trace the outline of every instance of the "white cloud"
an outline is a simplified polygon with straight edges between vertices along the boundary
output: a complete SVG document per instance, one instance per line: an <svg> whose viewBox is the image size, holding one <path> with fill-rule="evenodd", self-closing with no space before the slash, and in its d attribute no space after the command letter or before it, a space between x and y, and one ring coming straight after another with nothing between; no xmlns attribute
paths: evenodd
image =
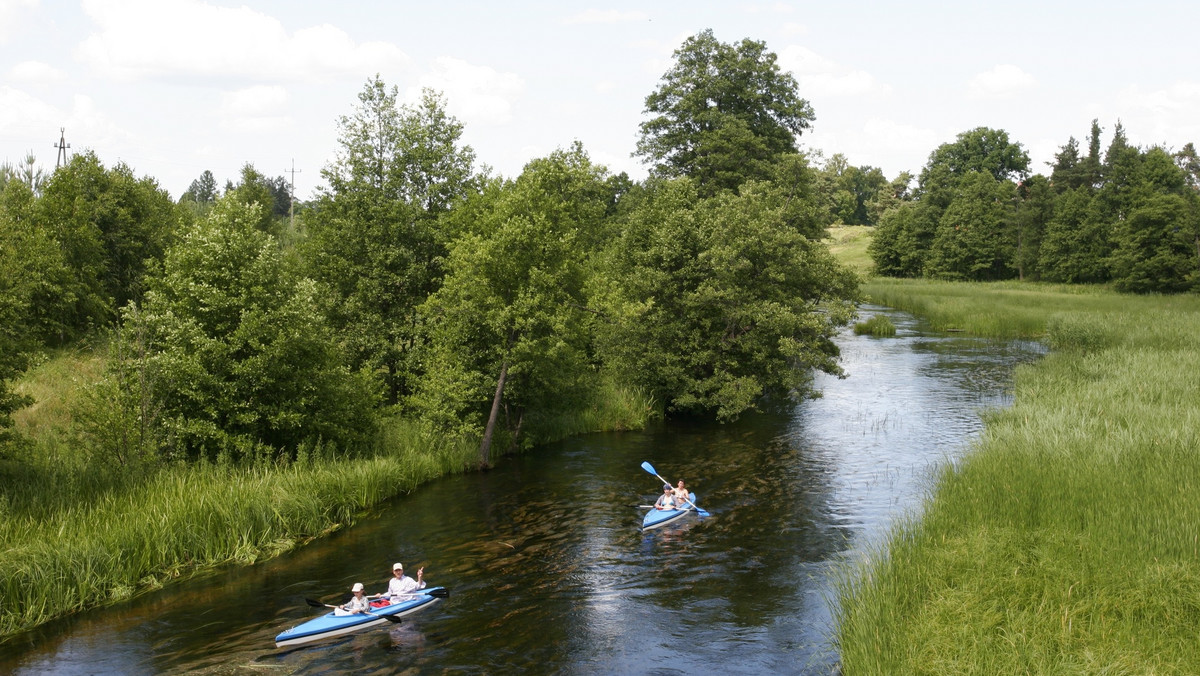
<svg viewBox="0 0 1200 676"><path fill-rule="evenodd" d="M267 113L273 113L286 106L288 99L288 94L286 89L280 86L255 86L231 92L227 92L222 95L222 112L234 116L257 116Z"/></svg>
<svg viewBox="0 0 1200 676"><path fill-rule="evenodd" d="M440 57L434 60L432 70L418 79L418 84L405 91L405 101L412 102L419 100L421 88L428 88L441 92L445 95L448 111L468 124L491 125L505 124L512 120L514 103L525 93L525 81L515 73L504 73L487 66L476 66L464 60L448 57Z"/></svg>
<svg viewBox="0 0 1200 676"><path fill-rule="evenodd" d="M1195 113L1200 107L1200 82L1190 81L1180 81L1164 89L1146 90L1137 85L1122 89L1116 98L1117 115L1110 110L1106 113L1114 118L1120 117L1131 139L1140 144L1153 144L1164 143L1175 146L1181 146L1186 142L1200 140L1200 120Z"/></svg>
<svg viewBox="0 0 1200 676"><path fill-rule="evenodd" d="M291 118L285 113L289 98L287 90L280 86L255 86L235 91L223 93L221 99L220 114L222 128L242 132L259 132L278 129L291 125Z"/></svg>
<svg viewBox="0 0 1200 676"><path fill-rule="evenodd" d="M784 35L793 36L801 36L808 35L810 31L809 27L807 25L794 22L787 22L783 24L782 31Z"/></svg>
<svg viewBox="0 0 1200 676"><path fill-rule="evenodd" d="M968 95L975 99L1000 99L1009 98L1024 90L1036 85L1036 79L1016 66L1009 64L1000 64L988 71L975 75L968 83Z"/></svg>
<svg viewBox="0 0 1200 676"><path fill-rule="evenodd" d="M938 135L934 130L898 123L894 121L876 117L868 119L864 124L862 130L863 140L865 144L896 153L930 153L938 144Z"/></svg>
<svg viewBox="0 0 1200 676"><path fill-rule="evenodd" d="M639 11L628 11L588 9L564 19L563 24L604 24L627 23L637 21L645 21L649 19L648 15Z"/></svg>
<svg viewBox="0 0 1200 676"><path fill-rule="evenodd" d="M216 6L200 0L83 0L84 10L98 28L77 47L77 56L99 72L117 79L190 76L200 78L234 77L249 80L328 80L341 76L363 77L371 73L406 67L409 58L394 44L378 42L355 43L343 30L326 24L289 33L277 19L244 6L236 8Z"/></svg>
<svg viewBox="0 0 1200 676"><path fill-rule="evenodd" d="M766 13L775 14L791 14L795 9L790 5L784 2L776 2L774 3L747 3L741 6L740 10L748 14L762 14Z"/></svg>
<svg viewBox="0 0 1200 676"><path fill-rule="evenodd" d="M38 6L40 0L0 0L0 42L6 41L9 36L15 35L20 28L25 17L24 15Z"/></svg>
<svg viewBox="0 0 1200 676"><path fill-rule="evenodd" d="M816 98L857 96L890 93L891 87L880 83L868 72L843 66L804 47L796 45L789 45L778 54L778 63L783 70L792 72L800 87L800 95L811 101Z"/></svg>
<svg viewBox="0 0 1200 676"><path fill-rule="evenodd" d="M99 109L90 97L78 94L72 97L69 109L61 107L18 89L0 85L0 146L7 148L13 147L6 141L7 136L44 139L44 145L31 149L44 163L56 153L51 146L59 140L61 127L65 128L66 141L74 146L70 152L78 152L84 148L95 148L117 139L127 139L128 135L121 132Z"/></svg>
<svg viewBox="0 0 1200 676"><path fill-rule="evenodd" d="M53 126L53 121L48 126L45 121L59 119L63 117L61 112L55 107L21 90L5 86L0 86L0 130L46 127Z"/></svg>
<svg viewBox="0 0 1200 676"><path fill-rule="evenodd" d="M24 61L13 66L9 71L8 76L15 81L35 83L59 82L66 79L66 73L46 63L38 61Z"/></svg>

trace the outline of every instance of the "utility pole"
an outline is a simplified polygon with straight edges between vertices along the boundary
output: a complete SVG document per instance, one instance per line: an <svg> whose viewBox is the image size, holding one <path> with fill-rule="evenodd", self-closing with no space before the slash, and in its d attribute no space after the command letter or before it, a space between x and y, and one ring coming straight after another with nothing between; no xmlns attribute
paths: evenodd
<svg viewBox="0 0 1200 676"><path fill-rule="evenodd" d="M296 173L302 171L295 169L293 157L291 171L290 169L291 178L289 186L290 197L289 212L289 229L294 232L294 210L295 196L294 178Z"/></svg>
<svg viewBox="0 0 1200 676"><path fill-rule="evenodd" d="M56 169L68 163L67 150L72 146L65 142L65 127L60 127L60 141L52 147L58 148L58 154L56 160Z"/></svg>

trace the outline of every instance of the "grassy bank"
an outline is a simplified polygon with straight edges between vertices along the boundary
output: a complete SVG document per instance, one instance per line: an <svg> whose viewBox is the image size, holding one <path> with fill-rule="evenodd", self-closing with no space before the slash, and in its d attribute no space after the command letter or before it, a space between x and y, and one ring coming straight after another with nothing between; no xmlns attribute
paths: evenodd
<svg viewBox="0 0 1200 676"><path fill-rule="evenodd" d="M253 563L350 524L368 508L409 491L425 481L471 466L478 454L477 440L451 440L397 417L384 422L371 451L354 458L334 458L318 451L286 465L261 464L257 466L175 465L138 470L114 471L84 454L71 413L83 387L102 372L102 359L84 351L62 353L33 369L17 388L35 396L39 403L17 414L18 427L34 441L15 458L0 462L0 639L71 612L120 600L214 566ZM546 433L566 435L602 429L643 427L654 410L645 399L611 384L602 384L595 403L578 414L548 423Z"/></svg>
<svg viewBox="0 0 1200 676"><path fill-rule="evenodd" d="M1200 500L1200 297L1124 297L1101 289L1012 284L958 284L876 279L865 289L874 301L926 316L937 326L994 336L1042 336L1055 351L1016 373L1014 406L989 415L983 436L963 461L944 470L920 518L897 527L883 550L849 574L842 585L837 638L845 674L1195 673L1200 661Z"/></svg>

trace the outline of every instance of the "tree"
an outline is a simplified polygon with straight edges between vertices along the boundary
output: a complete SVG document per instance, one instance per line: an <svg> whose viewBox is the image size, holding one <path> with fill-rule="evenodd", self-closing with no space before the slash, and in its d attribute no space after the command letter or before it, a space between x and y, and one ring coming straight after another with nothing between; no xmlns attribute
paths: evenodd
<svg viewBox="0 0 1200 676"><path fill-rule="evenodd" d="M1111 248L1108 224L1103 220L1098 201L1089 186L1082 186L1074 190L1065 192L1056 199L1054 213L1047 225L1042 244L1039 250L1038 265L1043 281L1077 283L1099 283L1108 281L1110 277L1108 258Z"/></svg>
<svg viewBox="0 0 1200 676"><path fill-rule="evenodd" d="M959 134L954 142L943 144L934 150L920 175L912 206L889 218L886 213L881 219L883 241L869 248L880 274L925 274L967 279L1005 275L999 268L1011 267L1011 262L1001 263L993 259L998 253L1015 248L1015 243L1002 244L1005 236L1011 233L1011 212L996 208L994 192L1004 185L1006 190L1016 189L1011 179L1024 176L1029 164L1028 156L1018 143L1011 142L1003 130L979 127ZM957 201L956 212L946 218L947 209ZM979 174L990 176L992 182L986 186ZM986 223L980 219L993 217L1001 220ZM937 263L930 260L937 248ZM978 251L968 251L973 246L984 247Z"/></svg>
<svg viewBox="0 0 1200 676"><path fill-rule="evenodd" d="M920 178L921 190L928 192L935 188L944 188L973 172L984 172L989 174L997 181L1004 181L1023 176L1029 167L1029 157L1019 144L1010 141L1006 131L979 127L959 134L954 142L941 145L932 153Z"/></svg>
<svg viewBox="0 0 1200 676"><path fill-rule="evenodd" d="M701 195L709 195L723 189L735 190L747 178L767 178L768 167L779 154L796 152L796 139L815 119L810 104L799 96L796 80L778 67L776 54L767 51L765 43L744 39L735 45L718 42L710 28L690 37L674 52L675 62L656 91L646 97L645 112L653 117L641 124L636 154L655 164L654 171L664 177L690 176L697 181Z"/></svg>
<svg viewBox="0 0 1200 676"><path fill-rule="evenodd" d="M35 196L23 182L13 182L0 195L0 250L5 252L0 258L0 280L8 315L4 323L8 344L17 352L42 344L60 342L63 335L71 331L69 321L75 302L73 289L77 288L77 282L64 257L63 251L48 229L42 226L35 213Z"/></svg>
<svg viewBox="0 0 1200 676"><path fill-rule="evenodd" d="M954 198L942 215L927 260L925 273L930 276L954 280L987 281L1012 277L1011 254L1006 236L1012 218L1015 190L1012 182L997 180L990 172L972 171L964 176L959 184Z"/></svg>
<svg viewBox="0 0 1200 676"><path fill-rule="evenodd" d="M764 397L802 397L810 392L811 369L840 374L833 335L851 316L857 295L855 275L840 266L822 244L797 231L786 219L789 198L812 202L813 194L791 195L789 186L760 182L746 183L738 195L726 192L702 200L690 179L653 182L649 195L630 218L623 235L612 243L606 268L611 284L611 321L599 324L602 356L631 382L643 387L674 412L712 414L725 422L759 406Z"/></svg>
<svg viewBox="0 0 1200 676"><path fill-rule="evenodd" d="M427 366L415 394L407 401L422 417L457 433L481 434L480 465L490 465L491 444L503 411L505 428L514 440L520 438L527 427L527 412L547 416L570 408L583 395L589 370L588 349L592 314L586 310L587 247L582 244L605 216L611 196L605 170L592 164L579 144L528 164L515 182L495 181L446 218L460 222L461 235L451 244L444 283L423 304L420 312L429 329L429 343L423 350Z"/></svg>
<svg viewBox="0 0 1200 676"><path fill-rule="evenodd" d="M331 331L320 313L317 284L296 274L281 257L271 236L258 230L262 205L242 203L227 195L215 204L211 214L168 251L160 276L154 276L142 306L131 304L124 310L125 336L145 342L123 351L131 360L143 355L150 385L140 393L153 399L153 409L160 412L160 442L167 455L192 458L247 457L265 452L289 454L304 444L332 444L342 449L353 448L368 438L373 422L374 390L369 378L346 368Z"/></svg>
<svg viewBox="0 0 1200 676"><path fill-rule="evenodd" d="M75 306L64 315L63 325L68 331L61 339L68 340L94 326L106 324L114 318L118 307L141 297L148 262L160 259L175 236L179 221L179 214L168 194L151 178L136 178L128 165L120 164L107 170L93 152L76 154L67 165L58 169L47 182L34 208L35 216L57 241L74 279L67 293Z"/></svg>
<svg viewBox="0 0 1200 676"><path fill-rule="evenodd" d="M34 308L39 302L38 296L53 286L54 269L64 269L57 248L42 229L35 226L30 216L33 194L25 184L15 181L0 191L0 458L5 457L17 437L12 428L11 413L33 402L30 398L16 393L10 388L10 381L26 369L30 352L35 348L39 334L47 331L47 327L37 325Z"/></svg>
<svg viewBox="0 0 1200 676"><path fill-rule="evenodd" d="M201 204L209 204L216 201L219 196L216 180L210 170L204 170L200 176L191 183L188 189L180 198L180 202L189 201Z"/></svg>
<svg viewBox="0 0 1200 676"><path fill-rule="evenodd" d="M884 213L868 246L868 253L871 257L878 275L896 277L918 277L923 274L926 256L936 231L936 222L929 218L931 210L917 202L906 202Z"/></svg>
<svg viewBox="0 0 1200 676"><path fill-rule="evenodd" d="M249 162L242 167L239 183L231 190L226 191L226 196L243 203L261 205L260 222L255 226L260 230L279 238L282 234L285 225L283 218L287 213L288 202L286 196L284 203L280 206L274 182L258 171Z"/></svg>
<svg viewBox="0 0 1200 676"><path fill-rule="evenodd" d="M340 118L338 157L321 172L328 183L304 221L309 235L301 250L313 276L333 289L338 300L329 307L330 318L355 365L381 373L392 402L407 396L420 367L412 356L421 339L416 308L439 286L451 233L445 232L437 219L456 201L479 189L473 168L474 151L461 143L463 125L445 113L442 98L428 90L417 107L397 106L397 88L386 86L377 76L364 87L354 114Z"/></svg>
<svg viewBox="0 0 1200 676"><path fill-rule="evenodd" d="M1116 221L1112 230L1113 249L1110 260L1114 284L1120 290L1143 293L1150 292L1179 292L1192 288L1197 277L1196 222L1194 190L1188 187L1188 175L1176 162L1176 158L1158 146L1136 156L1123 149L1116 150L1125 160L1115 168L1113 174L1125 178L1120 200L1128 210L1127 216Z"/></svg>
<svg viewBox="0 0 1200 676"><path fill-rule="evenodd" d="M1195 287L1198 266L1197 253L1194 247L1195 217L1184 197L1178 194L1160 194L1149 197L1131 211L1128 217L1118 225L1114 233L1115 246L1111 256L1114 287L1120 291L1139 293L1174 293L1188 290Z"/></svg>
<svg viewBox="0 0 1200 676"><path fill-rule="evenodd" d="M1038 174L1022 182L1018 187L1019 200L1014 221L1015 249L1012 264L1021 280L1040 278L1040 271L1038 265L1040 250L1047 226L1053 217L1055 202L1054 188L1047 178Z"/></svg>

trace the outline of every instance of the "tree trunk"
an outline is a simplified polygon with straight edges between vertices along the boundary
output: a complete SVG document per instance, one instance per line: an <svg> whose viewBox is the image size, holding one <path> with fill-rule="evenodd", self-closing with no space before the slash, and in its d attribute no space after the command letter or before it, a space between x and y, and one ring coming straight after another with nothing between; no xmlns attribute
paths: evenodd
<svg viewBox="0 0 1200 676"><path fill-rule="evenodd" d="M490 447L497 419L507 374L508 362L506 357L502 363L496 391L488 420L481 443L480 452L480 468L490 467Z"/></svg>

